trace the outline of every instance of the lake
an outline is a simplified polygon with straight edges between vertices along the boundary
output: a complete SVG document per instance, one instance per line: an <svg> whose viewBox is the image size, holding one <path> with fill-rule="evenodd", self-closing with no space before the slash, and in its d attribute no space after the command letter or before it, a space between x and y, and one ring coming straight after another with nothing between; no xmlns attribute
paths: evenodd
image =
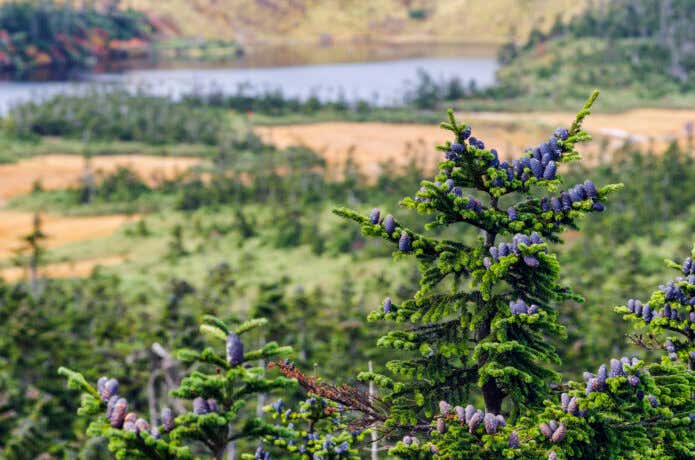
<svg viewBox="0 0 695 460"><path fill-rule="evenodd" d="M425 69L437 81L447 81L457 77L465 86L472 81L479 88L488 86L494 83L497 61L490 57L433 57L385 60L374 62L357 62L299 65L251 68L227 67L211 68L138 69L112 73L94 73L82 75L80 81L26 82L0 82L0 113L4 114L12 104L23 101L45 98L57 93L76 92L90 86L122 85L131 89L141 89L153 94L175 97L194 91L205 93L215 91L234 93L243 85L247 86L247 94L279 89L287 96L306 98L313 95L324 101L342 98L348 102L363 100L379 105L397 105L402 102L404 92L413 87L420 69Z"/></svg>

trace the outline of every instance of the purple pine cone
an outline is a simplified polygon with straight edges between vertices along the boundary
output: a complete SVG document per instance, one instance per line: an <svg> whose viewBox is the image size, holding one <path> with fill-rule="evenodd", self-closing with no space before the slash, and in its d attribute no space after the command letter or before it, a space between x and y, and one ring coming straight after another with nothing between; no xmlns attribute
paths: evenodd
<svg viewBox="0 0 695 460"><path fill-rule="evenodd" d="M449 150L457 154L460 154L464 152L464 147L462 144L458 143L453 143L449 148Z"/></svg>
<svg viewBox="0 0 695 460"><path fill-rule="evenodd" d="M374 208L371 212L369 218L370 223L373 224L377 224L379 221L380 216L380 212L379 209Z"/></svg>
<svg viewBox="0 0 695 460"><path fill-rule="evenodd" d="M639 390L636 392L636 396L640 401L643 400L643 399L645 395L643 390Z"/></svg>
<svg viewBox="0 0 695 460"><path fill-rule="evenodd" d="M562 205L562 211L567 212L569 212L572 208L572 201L570 197L566 192L562 192L560 197Z"/></svg>
<svg viewBox="0 0 695 460"><path fill-rule="evenodd" d="M508 217L510 221L513 221L517 219L517 213L515 208L511 207L509 207L507 211Z"/></svg>
<svg viewBox="0 0 695 460"><path fill-rule="evenodd" d="M207 414L209 411L207 404L207 402L201 397L196 397L193 401L193 408L194 412L196 415L200 415Z"/></svg>
<svg viewBox="0 0 695 460"><path fill-rule="evenodd" d="M134 412L129 412L125 417L123 424L123 430L129 432L136 432L136 428L135 424L137 420L137 416Z"/></svg>
<svg viewBox="0 0 695 460"><path fill-rule="evenodd" d="M552 161L552 155L549 153L544 153L541 159L541 163L544 168Z"/></svg>
<svg viewBox="0 0 695 460"><path fill-rule="evenodd" d="M489 270L492 264L492 262L490 258L489 257L485 257L483 260L483 264L486 269Z"/></svg>
<svg viewBox="0 0 695 460"><path fill-rule="evenodd" d="M671 340L667 340L665 343L665 347L667 351L668 352L670 353L675 352L675 346Z"/></svg>
<svg viewBox="0 0 695 460"><path fill-rule="evenodd" d="M610 362L610 372L609 374L610 378L614 378L619 376L623 376L625 375L622 364L619 360L615 359L611 359Z"/></svg>
<svg viewBox="0 0 695 460"><path fill-rule="evenodd" d="M411 249L411 238L409 234L407 232L403 231L401 234L398 245L399 250L403 252L409 252Z"/></svg>
<svg viewBox="0 0 695 460"><path fill-rule="evenodd" d="M693 265L691 257L687 257L684 261L682 265L682 270L685 275L689 275L691 273L692 269L692 265Z"/></svg>
<svg viewBox="0 0 695 460"><path fill-rule="evenodd" d="M394 232L396 226L394 217L390 214L385 217L383 225L385 230L389 236Z"/></svg>
<svg viewBox="0 0 695 460"><path fill-rule="evenodd" d="M119 399L118 395L113 395L109 400L107 404L106 414L106 418L110 420L114 408Z"/></svg>
<svg viewBox="0 0 695 460"><path fill-rule="evenodd" d="M456 406L454 409L454 410L459 421L464 422L465 422L466 418L465 416L465 412L464 408L460 406Z"/></svg>
<svg viewBox="0 0 695 460"><path fill-rule="evenodd" d="M645 304L642 311L642 317L645 322L649 323L653 318L652 312L650 307L649 304Z"/></svg>
<svg viewBox="0 0 695 460"><path fill-rule="evenodd" d="M548 460L558 460L557 452L551 451L548 456Z"/></svg>
<svg viewBox="0 0 695 460"><path fill-rule="evenodd" d="M648 394L647 399L649 403L653 408L657 408L659 404L657 398L653 395L649 395Z"/></svg>
<svg viewBox="0 0 695 460"><path fill-rule="evenodd" d="M147 421L142 418L138 418L135 422L135 429L137 433L148 433L149 431L149 425Z"/></svg>
<svg viewBox="0 0 695 460"><path fill-rule="evenodd" d="M678 357L676 353L669 353L669 355L668 355L670 360L675 362L676 361L678 360Z"/></svg>
<svg viewBox="0 0 695 460"><path fill-rule="evenodd" d="M554 432L550 440L554 443L558 443L563 441L566 435L566 428L564 424L560 424L556 430Z"/></svg>
<svg viewBox="0 0 695 460"><path fill-rule="evenodd" d="M629 312L634 313L635 306L635 302L634 299L629 299L627 303L627 307L629 311Z"/></svg>
<svg viewBox="0 0 695 460"><path fill-rule="evenodd" d="M539 428L542 434L547 438L551 438L553 434L553 431L547 423L544 422L540 424Z"/></svg>
<svg viewBox="0 0 695 460"><path fill-rule="evenodd" d="M470 126L467 126L460 134L460 138L463 140L468 139L470 136L472 131Z"/></svg>
<svg viewBox="0 0 695 460"><path fill-rule="evenodd" d="M472 416L468 423L469 427L469 433L472 433L477 427L481 422L483 420L484 416L482 411L478 410Z"/></svg>
<svg viewBox="0 0 695 460"><path fill-rule="evenodd" d="M161 413L162 425L165 432L171 431L174 427L174 420L175 418L170 408L166 407L163 408Z"/></svg>
<svg viewBox="0 0 695 460"><path fill-rule="evenodd" d="M523 172L523 164L518 160L513 160L512 165L513 171L515 175L516 176L520 176Z"/></svg>
<svg viewBox="0 0 695 460"><path fill-rule="evenodd" d="M452 410L452 406L447 402L443 400L439 402L439 407L441 415L445 416Z"/></svg>
<svg viewBox="0 0 695 460"><path fill-rule="evenodd" d="M490 254L495 261L499 260L499 257L498 248L493 246L489 250Z"/></svg>
<svg viewBox="0 0 695 460"><path fill-rule="evenodd" d="M551 202L551 206L554 212L561 212L562 210L562 206L560 200L556 197L552 197Z"/></svg>
<svg viewBox="0 0 695 460"><path fill-rule="evenodd" d="M448 191L452 191L451 190L454 186L454 181L451 179L447 179L444 184L446 185Z"/></svg>
<svg viewBox="0 0 695 460"><path fill-rule="evenodd" d="M478 140L476 137L472 136L468 138L469 145L470 145L477 148L478 146Z"/></svg>
<svg viewBox="0 0 695 460"><path fill-rule="evenodd" d="M635 300L635 308L634 313L637 315L641 316L642 314L643 306L639 300Z"/></svg>
<svg viewBox="0 0 695 460"><path fill-rule="evenodd" d="M551 160L547 164L543 172L543 179L547 180L551 180L555 179L557 170L557 166L555 162Z"/></svg>
<svg viewBox="0 0 695 460"><path fill-rule="evenodd" d="M99 378L97 382L97 391L100 396L102 395L105 385L108 380L108 377L104 376L103 376Z"/></svg>
<svg viewBox="0 0 695 460"><path fill-rule="evenodd" d="M602 386L606 384L605 383L607 376L607 368L605 364L603 364L598 368L597 373L597 378Z"/></svg>
<svg viewBox="0 0 695 460"><path fill-rule="evenodd" d="M390 297L387 297L383 302L382 308L384 313L390 313L392 310L392 301Z"/></svg>
<svg viewBox="0 0 695 460"><path fill-rule="evenodd" d="M533 157L530 161L530 168L534 176L539 179L542 178L543 174L543 167L540 161Z"/></svg>
<svg viewBox="0 0 695 460"><path fill-rule="evenodd" d="M548 423L550 428L554 433L556 431L559 425L558 425L557 421L553 420L552 420Z"/></svg>
<svg viewBox="0 0 695 460"><path fill-rule="evenodd" d="M527 313L530 315L532 315L538 313L539 309L538 305L532 304L528 309Z"/></svg>
<svg viewBox="0 0 695 460"><path fill-rule="evenodd" d="M509 439L508 444L509 448L515 449L520 447L520 441L518 433L516 431L512 431L509 436Z"/></svg>
<svg viewBox="0 0 695 460"><path fill-rule="evenodd" d="M578 403L579 404L577 397L572 397L568 404L567 408L567 412L571 415L577 416L579 413Z"/></svg>
<svg viewBox="0 0 695 460"><path fill-rule="evenodd" d="M209 411L212 412L219 412L220 410L217 402L215 398L210 398L206 401Z"/></svg>
<svg viewBox="0 0 695 460"><path fill-rule="evenodd" d="M238 335L233 333L227 334L226 345L226 353L227 361L230 366L236 366L240 365L243 361L244 357L244 346Z"/></svg>
<svg viewBox="0 0 695 460"><path fill-rule="evenodd" d="M577 189L571 188L567 191L567 193L572 203L576 202L581 201L581 199L576 190Z"/></svg>
<svg viewBox="0 0 695 460"><path fill-rule="evenodd" d="M523 259L525 264L530 267L533 268L537 267L539 264L539 262L537 258L533 256L524 256Z"/></svg>
<svg viewBox="0 0 695 460"><path fill-rule="evenodd" d="M437 429L437 430L440 434L444 434L446 431L446 423L444 419L443 418L439 418L436 423Z"/></svg>
<svg viewBox="0 0 695 460"><path fill-rule="evenodd" d="M127 400L123 398L119 398L115 404L111 412L109 419L110 425L114 428L122 428L128 408Z"/></svg>
<svg viewBox="0 0 695 460"><path fill-rule="evenodd" d="M119 384L116 379L111 378L104 383L103 389L101 393L101 397L103 401L107 401L114 395L118 394Z"/></svg>
<svg viewBox="0 0 695 460"><path fill-rule="evenodd" d="M566 393L562 393L561 396L561 409L566 412L569 402L570 398L568 394Z"/></svg>
<svg viewBox="0 0 695 460"><path fill-rule="evenodd" d="M563 127L558 127L554 132L554 136L559 139L561 140L565 140L569 137L569 133L567 129Z"/></svg>
<svg viewBox="0 0 695 460"><path fill-rule="evenodd" d="M639 377L635 375L629 375L627 378L628 381L631 386L635 386L639 385L640 381Z"/></svg>
<svg viewBox="0 0 695 460"><path fill-rule="evenodd" d="M491 153L493 158L490 160L489 164L494 167L496 168L499 166L500 162L499 163L498 152L497 153L496 149L491 149L490 152Z"/></svg>
<svg viewBox="0 0 695 460"><path fill-rule="evenodd" d="M585 200L588 198L588 194L584 185L580 184L579 184L575 186L575 190L577 194L581 200Z"/></svg>
<svg viewBox="0 0 695 460"><path fill-rule="evenodd" d="M403 437L402 442L407 445L411 445L413 441L411 436L410 436L407 435Z"/></svg>
<svg viewBox="0 0 695 460"><path fill-rule="evenodd" d="M605 211L605 207L602 203L598 202L594 202L592 206L595 211L600 212L601 212Z"/></svg>
<svg viewBox="0 0 695 460"><path fill-rule="evenodd" d="M471 420L476 411L473 405L469 404L468 404L465 409L465 419L466 423L470 423Z"/></svg>
<svg viewBox="0 0 695 460"><path fill-rule="evenodd" d="M486 413L484 417L484 423L485 429L487 434L496 434L498 426L498 421L495 414L490 413Z"/></svg>
<svg viewBox="0 0 695 460"><path fill-rule="evenodd" d="M549 200L547 198L543 198L540 203L541 209L544 212L546 212L550 210L551 209Z"/></svg>
<svg viewBox="0 0 695 460"><path fill-rule="evenodd" d="M533 233L532 231L530 238L530 242L533 244L543 244L544 242L543 240L538 233L534 231Z"/></svg>
<svg viewBox="0 0 695 460"><path fill-rule="evenodd" d="M461 197L463 196L463 192L461 188L457 186L452 189L452 194L453 192L456 196Z"/></svg>
<svg viewBox="0 0 695 460"><path fill-rule="evenodd" d="M451 150L447 150L445 153L445 156L446 160L451 161L455 161L458 159L458 155L455 152Z"/></svg>
<svg viewBox="0 0 695 460"><path fill-rule="evenodd" d="M598 196L598 191L592 181L587 179L583 184L589 198L597 198Z"/></svg>

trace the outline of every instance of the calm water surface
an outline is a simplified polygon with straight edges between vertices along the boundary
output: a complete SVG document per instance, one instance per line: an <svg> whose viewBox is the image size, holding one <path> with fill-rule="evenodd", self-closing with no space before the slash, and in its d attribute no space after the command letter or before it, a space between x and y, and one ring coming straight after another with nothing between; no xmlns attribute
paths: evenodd
<svg viewBox="0 0 695 460"><path fill-rule="evenodd" d="M176 97L192 91L205 92L220 91L228 93L236 93L242 84L248 93L256 93L271 90L280 90L287 96L305 98L314 95L325 101L342 98L349 102L364 100L381 105L393 105L401 103L404 92L413 87L417 79L418 69L425 69L436 80L446 81L456 77L466 84L472 81L480 88L493 84L497 64L494 58L482 57L436 57L432 58L411 58L369 62L355 62L332 64L317 64L251 68L226 67L222 68L192 68L127 70L119 73L86 74L79 81L65 82L0 82L0 113L5 113L12 104L29 100L39 100L57 93L76 92L91 86L123 85L132 89L141 89L154 94Z"/></svg>

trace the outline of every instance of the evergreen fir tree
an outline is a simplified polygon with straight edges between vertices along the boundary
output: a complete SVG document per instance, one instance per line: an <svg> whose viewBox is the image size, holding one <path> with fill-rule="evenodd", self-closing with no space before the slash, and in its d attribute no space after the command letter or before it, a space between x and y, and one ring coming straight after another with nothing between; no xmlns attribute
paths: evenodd
<svg viewBox="0 0 695 460"><path fill-rule="evenodd" d="M385 400L392 405L389 422L395 424L414 424L424 415L432 415L441 400L465 402L473 390L480 390L487 412L501 414L506 401L506 412L516 418L530 408L539 407L547 394L548 382L560 377L546 365L560 361L557 354L544 338L565 333L553 306L555 302L578 297L567 287L561 285L558 261L546 243L558 241L561 231L577 227L577 220L586 213L602 211L607 194L620 186L611 185L598 189L589 181L561 191L562 179L557 173L557 165L579 159L574 145L590 138L580 127L596 97L594 93L569 129L560 128L548 140L512 162L500 162L496 151L471 135L470 126L456 122L452 111L442 127L452 132L454 139L439 148L446 153L435 181L424 181L416 196L403 199L402 205L432 217L428 228L464 223L479 228L481 236L477 241L467 242L434 238L412 231L403 223L371 223L368 218L348 209L338 209L335 213L361 223L363 234L385 238L397 246L396 255L412 255L418 260L422 274L419 292L399 305L392 304L388 312L379 309L370 315L370 319L385 319L408 324L405 328L393 330L379 340L379 346L417 352L412 358L388 363L389 370L404 378L403 382L381 375L364 375L391 389ZM541 191L551 194L541 198Z"/></svg>
<svg viewBox="0 0 695 460"><path fill-rule="evenodd" d="M223 343L223 352L209 346L200 352L182 349L178 358L185 362L196 364L196 369L183 379L179 387L172 391L172 396L190 401L188 412L176 415L168 408L161 408L161 424L155 426L136 414L126 399L120 396L118 380L102 376L94 387L80 374L65 368L60 368L59 373L67 377L71 388L83 391L82 405L78 413L91 419L87 432L90 437L103 436L109 438L109 448L118 458L167 459L185 459L204 455L208 458L222 459L231 443L245 439L258 439L266 435L275 436L279 435L292 436L292 431L266 422L260 418L246 414L249 404L257 394L294 386L294 381L283 376L267 377L265 369L251 364L260 360L266 360L290 353L291 349L270 341L257 350L245 350L242 339L248 331L267 325L265 319L252 319L233 328L214 317L206 316L200 331Z"/></svg>

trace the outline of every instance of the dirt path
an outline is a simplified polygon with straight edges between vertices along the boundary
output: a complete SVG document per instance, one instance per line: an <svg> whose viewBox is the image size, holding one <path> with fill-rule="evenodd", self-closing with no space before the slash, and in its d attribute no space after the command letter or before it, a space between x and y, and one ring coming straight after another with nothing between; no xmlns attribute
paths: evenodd
<svg viewBox="0 0 695 460"><path fill-rule="evenodd" d="M34 157L11 164L0 165L0 200L31 192L34 182L39 181L44 189L52 189L63 188L75 185L81 179L84 169L84 159L77 155L52 154ZM112 156L97 156L92 159L92 170L97 171L110 172L121 166L127 166L136 171L146 180L152 180L155 175L170 177L200 162L200 158L186 157L167 157L140 155L116 155Z"/></svg>
<svg viewBox="0 0 695 460"><path fill-rule="evenodd" d="M43 266L39 269L40 276L55 278L82 277L90 275L94 268L98 266L110 266L119 264L123 262L124 258L120 256L108 257L89 259L51 264ZM29 277L25 267L11 267L0 270L0 277L4 278L7 282L14 282Z"/></svg>
<svg viewBox="0 0 695 460"><path fill-rule="evenodd" d="M302 145L311 148L325 156L330 164L341 165L350 153L369 175L378 173L380 162L407 163L411 155L432 166L440 157L433 147L448 138L448 134L435 125L371 123L328 122L314 124L285 126L257 127L256 131L265 141L279 146ZM673 139L685 139L684 123L695 120L695 110L675 110L639 109L620 114L593 114L585 121L585 127L594 137L594 141L579 148L589 161L595 161L601 151L602 145L607 143L609 150L623 144L627 139L645 146L652 142L655 149L662 148ZM557 126L566 126L575 118L573 113L463 113L457 113L458 120L465 120L472 125L474 135L485 141L486 145L496 147L502 157L516 156L528 146L536 145L550 134L550 130Z"/></svg>

